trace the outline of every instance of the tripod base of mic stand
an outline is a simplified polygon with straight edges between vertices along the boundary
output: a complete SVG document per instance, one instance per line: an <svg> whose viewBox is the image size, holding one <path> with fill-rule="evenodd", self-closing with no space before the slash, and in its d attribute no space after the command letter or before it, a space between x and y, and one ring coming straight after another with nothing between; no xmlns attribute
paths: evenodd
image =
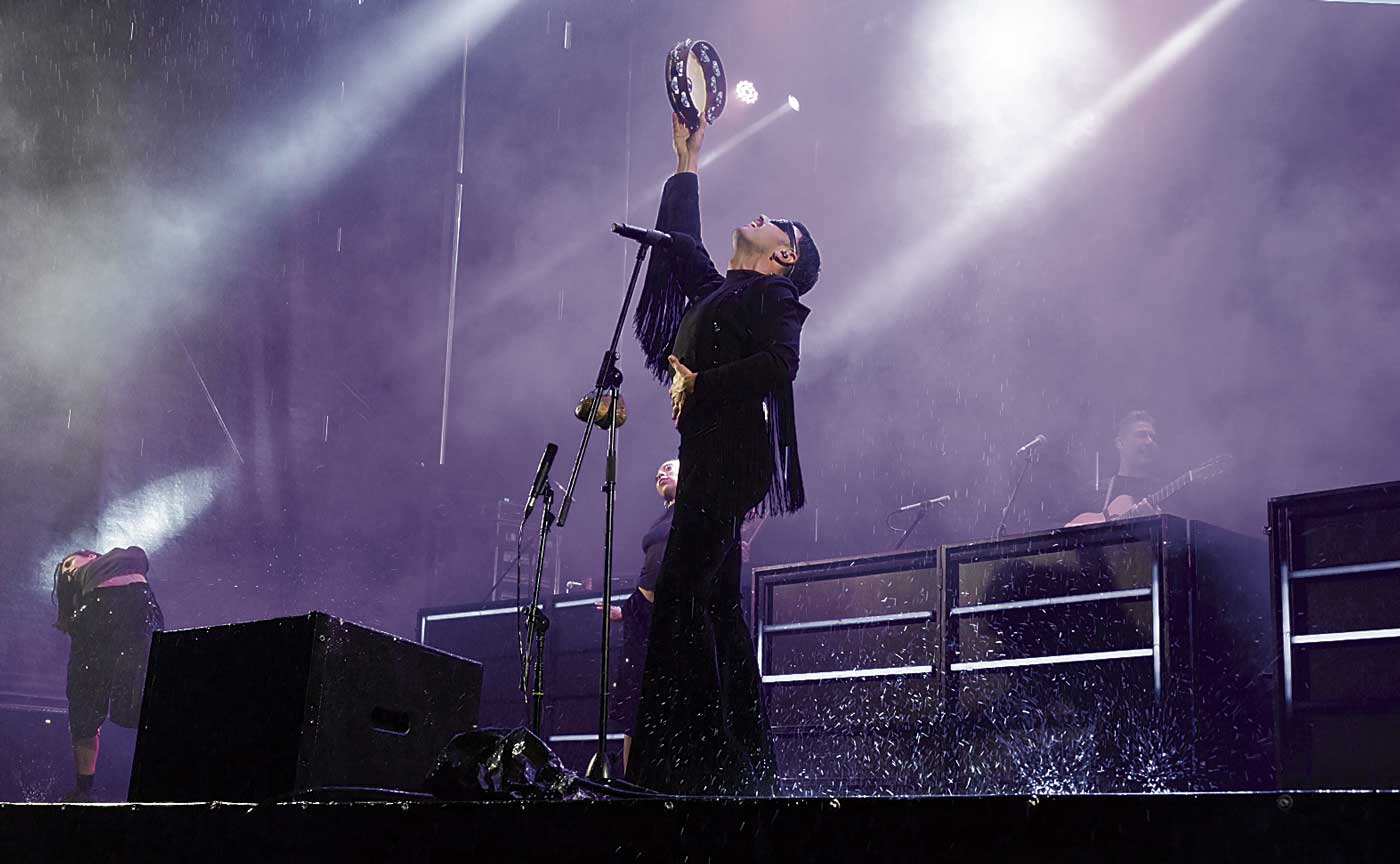
<svg viewBox="0 0 1400 864"><path fill-rule="evenodd" d="M614 779L610 762L606 755L595 753L588 765L584 776L590 781L606 783Z"/></svg>

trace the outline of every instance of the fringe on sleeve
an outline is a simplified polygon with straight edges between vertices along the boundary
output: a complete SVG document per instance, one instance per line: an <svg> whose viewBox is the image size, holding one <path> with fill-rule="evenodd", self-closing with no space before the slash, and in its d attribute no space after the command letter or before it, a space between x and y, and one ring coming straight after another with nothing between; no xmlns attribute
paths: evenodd
<svg viewBox="0 0 1400 864"><path fill-rule="evenodd" d="M671 351L684 313L687 300L678 275L676 256L668 250L656 249L649 265L634 315L634 329L644 355L645 366L662 383L670 382L671 370L667 359Z"/></svg>
<svg viewBox="0 0 1400 864"><path fill-rule="evenodd" d="M773 462L772 477L767 495L758 509L760 515L794 513L805 505L805 492L797 444L793 390L790 383L767 395L765 402L771 439L771 450Z"/></svg>

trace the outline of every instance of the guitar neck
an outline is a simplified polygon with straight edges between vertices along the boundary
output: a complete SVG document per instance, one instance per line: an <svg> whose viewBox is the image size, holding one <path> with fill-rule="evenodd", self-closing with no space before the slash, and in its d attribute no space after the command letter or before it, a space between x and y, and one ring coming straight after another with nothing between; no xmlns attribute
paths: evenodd
<svg viewBox="0 0 1400 864"><path fill-rule="evenodd" d="M1188 471L1155 492L1147 496L1145 500L1149 502L1153 507L1157 507L1164 501L1192 482L1193 478L1193 471Z"/></svg>

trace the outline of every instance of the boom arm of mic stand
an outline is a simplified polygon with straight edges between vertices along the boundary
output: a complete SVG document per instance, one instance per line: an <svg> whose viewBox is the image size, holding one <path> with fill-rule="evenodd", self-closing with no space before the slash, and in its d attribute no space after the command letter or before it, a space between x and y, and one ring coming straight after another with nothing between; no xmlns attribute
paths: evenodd
<svg viewBox="0 0 1400 864"><path fill-rule="evenodd" d="M617 350L628 311L631 305L636 283L647 253L647 246L639 244L634 265L609 348L604 354L595 385L592 405L569 481L564 493L564 499L555 524L561 528L565 525L573 502L574 492L586 451L597 416L604 391L612 387L619 387L623 378L617 368ZM617 424L617 406L613 403L610 423Z"/></svg>

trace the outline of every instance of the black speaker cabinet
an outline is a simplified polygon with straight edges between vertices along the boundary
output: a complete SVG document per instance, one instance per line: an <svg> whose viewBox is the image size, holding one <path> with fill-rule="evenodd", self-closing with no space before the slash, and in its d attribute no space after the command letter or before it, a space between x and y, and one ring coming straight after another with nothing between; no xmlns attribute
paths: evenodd
<svg viewBox="0 0 1400 864"><path fill-rule="evenodd" d="M369 629L318 611L301 616L157 633L153 641L129 793L130 801L265 801L332 787L365 787L422 791L434 758L455 733L473 728L478 720L482 675L481 664Z"/></svg>
<svg viewBox="0 0 1400 864"><path fill-rule="evenodd" d="M1285 788L1395 788L1400 785L1400 481L1275 498L1268 502L1279 686L1276 717L1280 779Z"/></svg>
<svg viewBox="0 0 1400 864"><path fill-rule="evenodd" d="M1267 556L1262 542L1206 524L1164 515L944 547L942 566L946 599L944 694L953 792L977 794L1088 793L1264 789L1273 784L1270 711L1272 689Z"/></svg>

